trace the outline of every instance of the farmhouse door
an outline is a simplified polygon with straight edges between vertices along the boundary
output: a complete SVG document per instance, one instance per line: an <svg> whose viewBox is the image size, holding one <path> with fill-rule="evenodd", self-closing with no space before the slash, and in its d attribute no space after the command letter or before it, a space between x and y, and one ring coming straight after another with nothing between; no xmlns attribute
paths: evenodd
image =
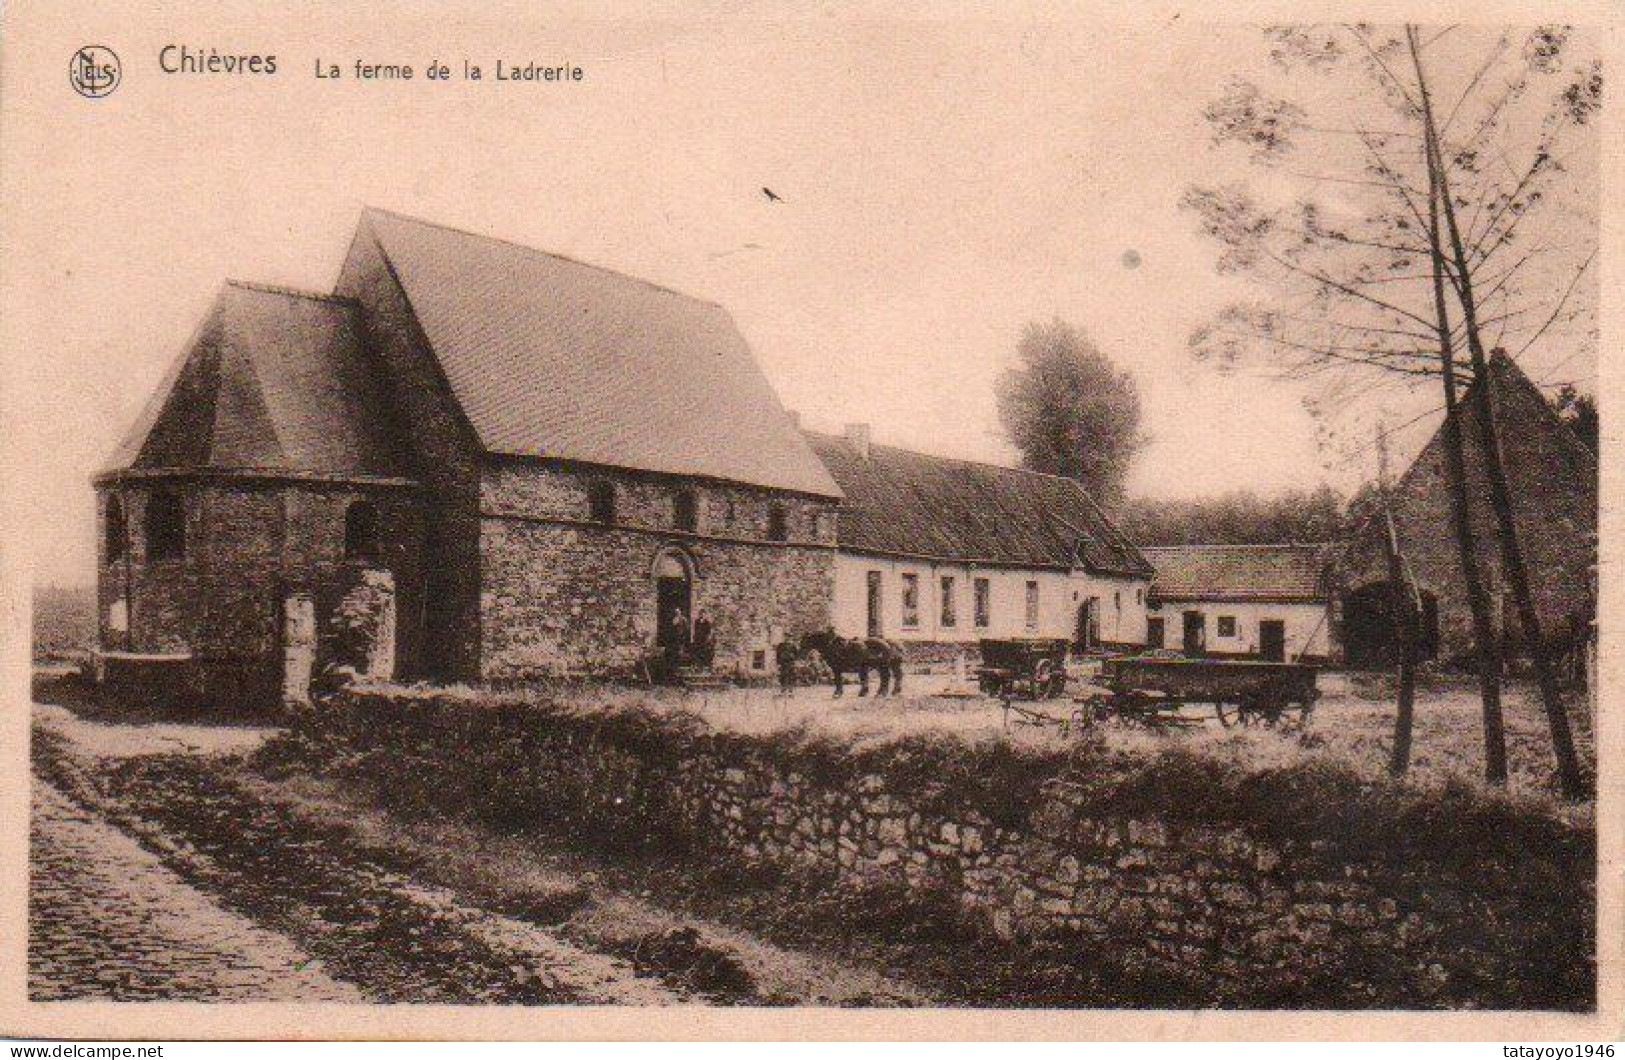
<svg viewBox="0 0 1625 1060"><path fill-rule="evenodd" d="M1165 620L1160 617L1147 617L1147 647L1159 650L1165 646Z"/></svg>
<svg viewBox="0 0 1625 1060"><path fill-rule="evenodd" d="M656 580L657 614L657 643L663 648L682 645L676 642L686 641L687 637L680 635L692 620L692 582L680 563L673 561L671 568L676 568L677 573L672 573L670 568L664 567Z"/></svg>
<svg viewBox="0 0 1625 1060"><path fill-rule="evenodd" d="M1182 648L1184 654L1191 657L1199 657L1205 653L1205 617L1201 611L1183 611Z"/></svg>
<svg viewBox="0 0 1625 1060"><path fill-rule="evenodd" d="M1097 614L1098 598L1091 597L1083 602L1078 609L1075 634L1075 644L1078 651L1087 652L1098 646L1098 618Z"/></svg>
<svg viewBox="0 0 1625 1060"><path fill-rule="evenodd" d="M1259 651L1262 658L1267 661L1285 661L1285 639L1284 624L1282 620L1266 619L1259 622Z"/></svg>
<svg viewBox="0 0 1625 1060"><path fill-rule="evenodd" d="M867 603L867 637L883 637L882 627L883 609L881 571L868 571L866 581Z"/></svg>

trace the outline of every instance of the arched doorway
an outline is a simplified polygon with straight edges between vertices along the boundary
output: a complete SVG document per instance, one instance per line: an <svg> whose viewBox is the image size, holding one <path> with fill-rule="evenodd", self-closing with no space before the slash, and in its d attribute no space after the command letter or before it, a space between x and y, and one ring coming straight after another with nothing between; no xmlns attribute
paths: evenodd
<svg viewBox="0 0 1625 1060"><path fill-rule="evenodd" d="M663 649L682 648L687 646L692 627L694 584L694 570L692 560L683 552L674 549L664 551L657 557L653 573L655 585L656 615L656 642Z"/></svg>

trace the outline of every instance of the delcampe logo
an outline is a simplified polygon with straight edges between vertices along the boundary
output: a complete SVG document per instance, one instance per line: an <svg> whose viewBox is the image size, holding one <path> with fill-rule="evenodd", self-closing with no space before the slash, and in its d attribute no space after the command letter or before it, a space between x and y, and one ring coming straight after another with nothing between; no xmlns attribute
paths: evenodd
<svg viewBox="0 0 1625 1060"><path fill-rule="evenodd" d="M121 66L119 58L111 49L103 46L83 46L75 52L70 61L70 83L76 92L87 98L100 98L111 94L121 81Z"/></svg>

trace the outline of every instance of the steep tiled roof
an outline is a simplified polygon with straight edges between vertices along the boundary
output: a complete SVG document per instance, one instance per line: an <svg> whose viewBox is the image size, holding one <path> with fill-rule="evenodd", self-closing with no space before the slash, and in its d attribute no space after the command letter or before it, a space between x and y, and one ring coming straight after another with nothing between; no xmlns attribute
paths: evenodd
<svg viewBox="0 0 1625 1060"><path fill-rule="evenodd" d="M1100 573L1148 575L1151 570L1134 547L1118 533L1082 487L1074 480L998 466L932 456L889 446L871 445L867 458L844 438L804 431L805 436L845 494L840 514L840 546L844 549L963 562L1066 568L1081 566Z"/></svg>
<svg viewBox="0 0 1625 1060"><path fill-rule="evenodd" d="M368 210L363 217L389 262L460 406L488 452L555 458L665 473L695 475L832 497L840 492L784 412L729 314L720 306L575 260L377 210Z"/></svg>
<svg viewBox="0 0 1625 1060"><path fill-rule="evenodd" d="M402 477L405 473L385 397L360 339L356 304L324 295L232 282L222 288L203 323L170 374L104 471L203 470L306 474L334 477Z"/></svg>
<svg viewBox="0 0 1625 1060"><path fill-rule="evenodd" d="M1233 601L1320 602L1326 600L1325 577L1328 546L1321 544L1272 544L1268 545L1206 545L1142 548L1143 553L1155 569L1152 586L1153 597L1167 600L1210 600Z"/></svg>

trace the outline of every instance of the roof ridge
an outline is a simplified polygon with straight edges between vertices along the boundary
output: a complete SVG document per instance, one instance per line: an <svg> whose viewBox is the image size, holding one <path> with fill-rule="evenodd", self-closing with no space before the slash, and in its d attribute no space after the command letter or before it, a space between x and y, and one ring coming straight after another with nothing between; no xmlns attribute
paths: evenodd
<svg viewBox="0 0 1625 1060"><path fill-rule="evenodd" d="M362 214L379 213L406 222L508 246L533 255L555 259L642 285L657 291L725 311L725 307L716 300L696 295L606 266L582 260L573 256L539 248L507 238L425 219L380 207L365 206Z"/></svg>
<svg viewBox="0 0 1625 1060"><path fill-rule="evenodd" d="M357 300L350 296L321 292L295 287L227 278L224 285L236 288L349 306L358 305Z"/></svg>
<svg viewBox="0 0 1625 1060"><path fill-rule="evenodd" d="M931 453L894 444L870 441L871 448L885 449L944 462L988 468L995 470L1056 480L1073 485L1088 495L1089 491L1081 482L1066 476L984 460ZM813 435L835 442L846 442L847 438L842 434L818 431L802 427L802 433Z"/></svg>

